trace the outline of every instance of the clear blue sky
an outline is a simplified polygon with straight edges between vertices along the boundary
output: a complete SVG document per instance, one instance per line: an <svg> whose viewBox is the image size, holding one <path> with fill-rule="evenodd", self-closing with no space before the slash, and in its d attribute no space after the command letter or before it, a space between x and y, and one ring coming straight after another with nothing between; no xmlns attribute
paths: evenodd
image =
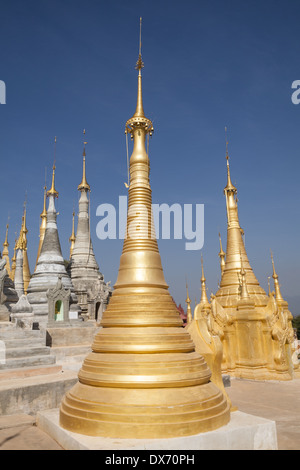
<svg viewBox="0 0 300 470"><path fill-rule="evenodd" d="M127 177L124 126L135 110L137 85L135 65L138 54L139 16L143 16L143 90L145 114L154 121L155 131L150 144L151 180L154 203L205 204L205 242L202 250L209 293L216 290L220 272L218 256L220 231L226 247L226 212L223 191L226 181L225 138L224 129L227 125L232 178L238 189L240 222L246 233L246 249L254 271L265 290L271 270L270 249L272 249L284 296L289 302L293 314L300 314L299 196L300 108L291 102L292 82L300 79L300 2L292 0L235 1L213 0L160 1L44 0L12 0L1 3L0 56L0 79L6 83L7 103L0 106L0 152L1 158L0 239L3 244L8 215L10 219L9 243L12 256L15 232L19 232L24 200L27 191L28 254L32 271L36 256L46 166L49 186L53 161L53 136L57 136L56 159L56 187L60 194L57 203L59 235L64 256L68 258L73 206L77 211L78 195L77 186L81 181L83 140L82 131L86 128L87 178L92 189L91 200L92 239L97 260L106 280L116 281L123 241L117 240L99 241L96 236L96 207L102 203L117 204L119 195L127 195L124 183ZM185 306L185 284L187 276L191 300L200 298L200 251L185 251L184 240L161 241L159 245L165 276L174 299Z"/></svg>

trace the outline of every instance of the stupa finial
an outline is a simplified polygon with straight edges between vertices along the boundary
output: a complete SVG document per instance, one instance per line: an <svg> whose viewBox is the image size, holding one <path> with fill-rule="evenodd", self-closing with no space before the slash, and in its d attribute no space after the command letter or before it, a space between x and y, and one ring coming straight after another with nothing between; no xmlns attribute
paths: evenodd
<svg viewBox="0 0 300 470"><path fill-rule="evenodd" d="M230 191L237 193L237 188L232 184L230 172L229 159L228 146L227 131L227 127L225 127L226 145L226 152L227 170L227 184L225 188L224 189L225 192Z"/></svg>
<svg viewBox="0 0 300 470"><path fill-rule="evenodd" d="M54 161L52 170L52 182L50 190L47 193L48 198L51 195L55 197L56 198L58 198L59 193L56 191L55 186L55 178L56 160L56 143L57 139L55 135L54 146Z"/></svg>
<svg viewBox="0 0 300 470"><path fill-rule="evenodd" d="M143 106L142 91L142 76L141 71L143 67L144 69L144 64L142 60L141 48L142 44L141 38L142 18L140 18L139 48L139 54L138 59L136 63L136 67L135 67L138 71L138 81L137 102L136 109L134 115L126 123L125 129L125 133L130 133L133 138L134 129L139 128L144 128L146 132L151 136L154 131L152 121L145 117Z"/></svg>
<svg viewBox="0 0 300 470"><path fill-rule="evenodd" d="M78 189L79 191L83 190L90 191L90 186L87 182L86 177L86 156L85 147L87 143L85 140L83 143L84 144L83 153L83 171L82 180L80 184L78 185ZM85 136L85 130L84 128L83 132L84 138Z"/></svg>
<svg viewBox="0 0 300 470"><path fill-rule="evenodd" d="M280 286L277 273L276 273L274 261L273 254L271 250L271 257L273 270L273 274L272 276L274 280L275 296L276 300L283 301L285 301L284 300L281 293Z"/></svg>

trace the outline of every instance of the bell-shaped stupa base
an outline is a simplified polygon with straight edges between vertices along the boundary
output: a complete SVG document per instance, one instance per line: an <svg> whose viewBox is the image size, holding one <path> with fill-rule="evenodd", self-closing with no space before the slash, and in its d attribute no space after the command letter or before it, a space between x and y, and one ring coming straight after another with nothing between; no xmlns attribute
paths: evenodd
<svg viewBox="0 0 300 470"><path fill-rule="evenodd" d="M63 399L60 411L60 425L71 431L92 436L123 438L165 438L191 435L216 429L228 423L230 419L230 409L225 396L210 380L211 372L202 356L195 352L194 344L189 334L182 326L181 320L168 291L164 289L135 289L135 293L125 293L126 289L115 290L108 307L103 316L102 327L95 337L91 352L84 361L79 374L79 381Z"/></svg>

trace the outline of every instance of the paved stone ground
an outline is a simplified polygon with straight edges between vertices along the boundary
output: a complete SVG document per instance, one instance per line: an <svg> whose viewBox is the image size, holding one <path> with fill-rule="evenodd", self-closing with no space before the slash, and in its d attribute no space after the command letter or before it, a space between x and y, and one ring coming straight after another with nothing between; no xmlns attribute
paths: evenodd
<svg viewBox="0 0 300 470"><path fill-rule="evenodd" d="M28 415L12 415L8 416L4 416L0 417L0 450L63 450L56 442L45 433L35 426L35 418Z"/></svg>
<svg viewBox="0 0 300 470"><path fill-rule="evenodd" d="M262 382L238 379L231 379L231 386L225 389L232 400L232 404L237 406L240 411L272 420L276 422L278 445L278 450L300 450L300 379L296 379L289 381L270 381Z"/></svg>
<svg viewBox="0 0 300 470"><path fill-rule="evenodd" d="M231 379L231 386L226 389L232 401L233 405L237 406L240 411L272 420L276 422L277 429L278 445L279 450L300 450L300 379L286 382L260 382L236 379ZM16 415L12 416L4 416L0 417L0 450L63 450L58 444L46 434L35 426L35 419L27 415Z"/></svg>

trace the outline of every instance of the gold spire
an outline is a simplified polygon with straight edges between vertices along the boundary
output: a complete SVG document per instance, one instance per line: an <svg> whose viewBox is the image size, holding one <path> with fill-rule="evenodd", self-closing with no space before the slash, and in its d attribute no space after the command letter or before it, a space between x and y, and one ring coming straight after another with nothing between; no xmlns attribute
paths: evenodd
<svg viewBox="0 0 300 470"><path fill-rule="evenodd" d="M18 240L16 244L16 249L19 249L23 251L23 272L24 286L24 290L25 294L27 293L27 289L29 284L30 278L31 277L27 252L27 236L28 230L26 226L26 200L24 203L24 209L22 219L22 223L20 233Z"/></svg>
<svg viewBox="0 0 300 470"><path fill-rule="evenodd" d="M6 233L5 240L3 244L3 252L4 254L4 249L7 249L9 245L8 240L8 231L9 225L7 222L6 229Z"/></svg>
<svg viewBox="0 0 300 470"><path fill-rule="evenodd" d="M232 191L233 193L237 193L237 188L232 184L231 179L229 163L228 147L227 134L227 129L225 126L226 142L226 151L227 169L227 184L225 188L224 189L225 195L227 191Z"/></svg>
<svg viewBox="0 0 300 470"><path fill-rule="evenodd" d="M138 59L136 65L136 69L139 71L138 76L138 88L137 103L136 110L134 116L137 117L145 117L144 113L142 97L142 86L141 71L144 66L144 64L142 60L141 49L141 36L142 18L140 18L140 31L139 50L139 54Z"/></svg>
<svg viewBox="0 0 300 470"><path fill-rule="evenodd" d="M83 173L82 180L78 187L78 190L85 190L90 191L90 185L87 183L86 178L86 157L85 146L87 143L88 142L84 142L83 157ZM85 135L85 130L84 128L83 134Z"/></svg>
<svg viewBox="0 0 300 470"><path fill-rule="evenodd" d="M201 267L202 271L201 284L201 297L200 304L203 305L209 305L209 302L207 297L206 286L206 279L204 275L203 259L202 252L201 255Z"/></svg>
<svg viewBox="0 0 300 470"><path fill-rule="evenodd" d="M223 251L221 237L220 233L219 233L220 251L218 255L220 259L220 262L221 274L223 274L225 267L225 263L226 253Z"/></svg>
<svg viewBox="0 0 300 470"><path fill-rule="evenodd" d="M55 188L55 171L56 167L54 163L53 167L52 178L52 184L50 189L47 193L47 196L53 195L54 197L58 198L58 193Z"/></svg>
<svg viewBox="0 0 300 470"><path fill-rule="evenodd" d="M23 250L24 246L23 228L24 218L24 213L22 217L22 222L19 236L17 240L16 247L16 249L20 249Z"/></svg>
<svg viewBox="0 0 300 470"><path fill-rule="evenodd" d="M54 151L54 161L52 175L52 182L50 190L47 192L47 196L53 195L56 198L58 198L59 193L56 191L55 186L55 171L56 167L55 164L56 146L56 137L55 135L55 139L54 144L55 142Z"/></svg>
<svg viewBox="0 0 300 470"><path fill-rule="evenodd" d="M24 205L24 214L22 220L22 225L23 243L23 247L26 248L27 248L27 236L28 230L26 226L26 202Z"/></svg>
<svg viewBox="0 0 300 470"><path fill-rule="evenodd" d="M211 373L203 357L195 351L195 346L189 334L185 329L165 280L153 224L149 158L145 146L146 135L151 132L152 122L139 115L126 122L126 129L133 137L134 143L129 165L130 181L128 193L127 229L120 261L118 276L111 298L100 323L101 327L94 338L91 352L84 361L78 375L78 381L62 400L60 411L60 425L69 430L89 435L116 438L158 438L191 435L215 429L229 422L230 412L226 399L221 391L210 381Z"/></svg>
<svg viewBox="0 0 300 470"><path fill-rule="evenodd" d="M47 197L47 188L45 184L44 189L44 195L43 206L43 210L41 214L40 215L40 216L42 220L42 224L43 222L47 217L46 199Z"/></svg>
<svg viewBox="0 0 300 470"><path fill-rule="evenodd" d="M35 270L37 265L37 264L40 254L44 238L47 222L47 210L46 206L47 192L47 188L45 184L44 188L44 192L43 209L42 213L40 215L41 220L40 227L39 240L39 244L36 261Z"/></svg>
<svg viewBox="0 0 300 470"><path fill-rule="evenodd" d="M133 132L136 126L140 126L144 127L147 133L151 136L154 131L152 121L145 117L143 106L142 93L142 76L141 71L144 66L142 59L141 50L141 34L142 18L140 18L140 31L139 50L139 54L137 62L135 67L138 71L138 84L137 101L136 110L133 116L126 122L125 129L125 133L130 133L133 140Z"/></svg>
<svg viewBox="0 0 300 470"><path fill-rule="evenodd" d="M23 246L23 271L24 289L24 293L27 294L27 290L30 280L31 275L30 273L29 262L27 252L27 236L28 230L26 226L26 204L25 202L24 208L24 212L22 228Z"/></svg>
<svg viewBox="0 0 300 470"><path fill-rule="evenodd" d="M9 225L7 222L6 229L6 234L4 244L3 242L3 247L2 258L6 259L6 263L5 267L9 276L10 276L11 272L9 255L8 246L9 248L8 237L8 231Z"/></svg>
<svg viewBox="0 0 300 470"><path fill-rule="evenodd" d="M271 257L273 270L273 274L272 276L274 280L275 295L276 301L284 301L283 297L282 296L278 279L278 276L275 270L274 260L272 250L271 252Z"/></svg>
<svg viewBox="0 0 300 470"><path fill-rule="evenodd" d="M75 221L74 223L75 217L75 213L73 210L72 229L72 233L69 239L70 243L71 243L70 250L70 259L71 259L75 243L76 238L75 233Z"/></svg>
<svg viewBox="0 0 300 470"><path fill-rule="evenodd" d="M17 237L15 240L14 251L13 258L12 256L11 263L11 271L10 278L13 282L14 281L16 266L16 255Z"/></svg>
<svg viewBox="0 0 300 470"><path fill-rule="evenodd" d="M243 267L247 275L247 288L250 296L254 296L256 306L264 306L268 303L268 298L264 290L259 284L250 264L245 247L243 237L243 232L240 225L236 196L238 190L232 185L230 175L228 158L228 149L226 144L227 174L227 185L224 190L226 202L227 220L227 242L225 263L221 279L220 287L217 292L216 296L223 306L230 307L236 305L240 298L241 279L240 278L241 265L240 258L242 257Z"/></svg>
<svg viewBox="0 0 300 470"><path fill-rule="evenodd" d="M186 288L187 296L186 300L187 308L187 324L191 323L191 322L193 319L192 315L191 302L188 291L188 286L186 282Z"/></svg>

